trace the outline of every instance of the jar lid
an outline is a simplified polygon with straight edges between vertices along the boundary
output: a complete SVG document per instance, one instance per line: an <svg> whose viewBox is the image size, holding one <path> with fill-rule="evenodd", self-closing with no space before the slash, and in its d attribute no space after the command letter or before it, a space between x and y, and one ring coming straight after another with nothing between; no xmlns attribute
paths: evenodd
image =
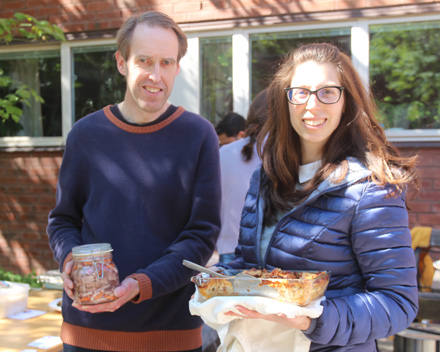
<svg viewBox="0 0 440 352"><path fill-rule="evenodd" d="M94 244L90 244L78 246L72 248L72 255L75 256L79 256L98 255L104 253L113 251L113 250L110 243L98 243Z"/></svg>

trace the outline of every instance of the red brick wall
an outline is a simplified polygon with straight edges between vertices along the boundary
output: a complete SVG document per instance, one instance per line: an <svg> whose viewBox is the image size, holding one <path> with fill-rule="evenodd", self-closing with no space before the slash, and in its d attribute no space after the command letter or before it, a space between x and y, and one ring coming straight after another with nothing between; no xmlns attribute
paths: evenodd
<svg viewBox="0 0 440 352"><path fill-rule="evenodd" d="M436 228L440 228L440 154L439 152L440 148L426 148L414 151L402 150L402 153L408 154L419 153L418 169L421 177L421 188L415 199L409 201L409 205L411 209L410 214L410 221L411 227L416 226L431 226Z"/></svg>
<svg viewBox="0 0 440 352"><path fill-rule="evenodd" d="M55 203L55 194L57 177L62 157L62 152L10 152L0 151L0 267L20 273L29 273L33 270L40 273L57 267L48 244L46 230L48 213L53 207Z"/></svg>
<svg viewBox="0 0 440 352"><path fill-rule="evenodd" d="M351 10L389 6L397 6L429 4L437 3L437 1L421 0L373 0L366 1L346 0L231 0L140 0L3 0L0 4L0 17L10 17L15 12L23 12L48 21L61 27L66 32L74 32L95 31L117 29L126 18L135 13L151 10L161 11L170 15L179 23L187 23L267 16L275 16L291 14Z"/></svg>
<svg viewBox="0 0 440 352"><path fill-rule="evenodd" d="M46 234L47 216L55 203L55 194L57 177L62 158L62 151L48 152L31 151L33 152L0 152L0 267L20 273L28 273L35 270L38 274L50 269L57 268L57 264L53 261ZM432 226L440 229L440 155L438 148L424 148L419 150L407 149L401 151L407 155L419 153L419 168L422 178L422 188L416 198L409 202L411 208L410 215L410 227L417 226Z"/></svg>

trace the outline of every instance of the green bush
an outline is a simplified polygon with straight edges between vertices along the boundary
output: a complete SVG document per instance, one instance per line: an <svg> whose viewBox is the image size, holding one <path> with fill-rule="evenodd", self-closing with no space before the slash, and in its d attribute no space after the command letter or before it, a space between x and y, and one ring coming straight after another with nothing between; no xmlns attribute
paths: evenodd
<svg viewBox="0 0 440 352"><path fill-rule="evenodd" d="M36 288L40 288L42 287L42 283L40 283L34 271L30 274L25 275L15 274L11 272L7 271L6 271L0 267L0 280L22 283L26 283L30 285L30 287Z"/></svg>

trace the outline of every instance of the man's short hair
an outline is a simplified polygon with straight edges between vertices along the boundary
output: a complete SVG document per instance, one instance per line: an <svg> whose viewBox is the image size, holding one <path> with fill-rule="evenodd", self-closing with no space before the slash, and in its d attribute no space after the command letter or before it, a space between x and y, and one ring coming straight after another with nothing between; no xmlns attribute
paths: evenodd
<svg viewBox="0 0 440 352"><path fill-rule="evenodd" d="M134 15L126 20L118 31L116 36L117 42L117 49L125 60L127 60L130 54L130 46L133 33L137 25L144 23L151 27L159 27L172 29L175 33L177 37L179 46L177 61L179 62L182 57L186 54L188 44L187 43L187 37L175 21L169 16L161 12L155 11L148 11L150 12L145 12L138 15Z"/></svg>
<svg viewBox="0 0 440 352"><path fill-rule="evenodd" d="M237 113L231 112L226 115L223 118L217 125L216 128L217 135L225 133L229 137L237 136L240 131L245 131L246 121L243 116Z"/></svg>

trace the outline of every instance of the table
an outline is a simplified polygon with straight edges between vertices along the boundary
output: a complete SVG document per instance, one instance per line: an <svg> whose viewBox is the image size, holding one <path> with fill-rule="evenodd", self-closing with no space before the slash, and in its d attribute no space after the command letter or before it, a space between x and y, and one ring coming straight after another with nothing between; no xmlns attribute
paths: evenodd
<svg viewBox="0 0 440 352"><path fill-rule="evenodd" d="M51 290L44 289L40 290L29 290L28 309L34 309L48 312L36 317L25 320L21 320L5 318L0 319L0 352L18 352L27 349L37 350L39 352L53 352L62 351L62 343L49 349L40 349L28 346L29 343L35 340L48 335L53 336L60 336L60 331L62 320L61 313L49 307L49 303L62 296L62 291L58 290Z"/></svg>

